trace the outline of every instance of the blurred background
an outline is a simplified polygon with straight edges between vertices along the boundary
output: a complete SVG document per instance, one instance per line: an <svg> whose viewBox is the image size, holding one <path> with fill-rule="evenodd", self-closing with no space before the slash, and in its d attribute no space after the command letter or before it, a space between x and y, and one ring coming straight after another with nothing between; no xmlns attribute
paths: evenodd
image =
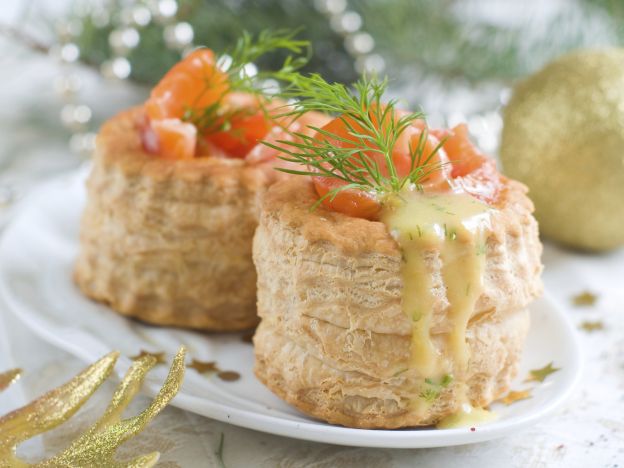
<svg viewBox="0 0 624 468"><path fill-rule="evenodd" d="M390 74L392 94L413 107L422 107L434 124L452 124L466 119L483 150L495 153L501 126L500 107L507 101L513 83L562 53L583 46L616 45L624 43L624 2L607 0L471 0L101 0L14 0L4 3L0 12L0 63L3 71L0 92L0 206L9 207L34 181L80 164L93 148L94 135L102 121L123 108L143 100L149 89L187 49L204 44L218 51L223 50L244 30L255 32L270 28L303 26L302 36L313 42L315 53L307 69L317 71L330 79L349 82L368 69ZM257 65L271 67L271 62Z"/></svg>
<svg viewBox="0 0 624 468"><path fill-rule="evenodd" d="M381 465L400 457L404 465L449 466L458 459L473 461L481 466L622 466L624 426L616 410L624 401L624 288L624 249L603 253L624 245L624 41L624 0L57 0L3 0L0 15L0 230L18 209L17 204L39 181L81 166L89 160L98 126L120 110L144 101L151 87L187 51L201 44L222 52L245 30L254 33L267 29L304 27L300 36L311 41L315 51L308 68L330 79L350 83L363 72L374 71L390 76L390 94L412 109L421 108L434 126L467 122L473 138L484 151L496 157L500 151L506 173L528 184L542 232L547 238L543 258L546 289L579 330L587 365L581 388L562 413L534 429L493 443L427 451L369 451ZM302 458L317 466L334 466L338 460L358 464L360 450L301 443L247 431L169 408L157 421L152 435L168 434L171 428L187 438L164 460L198 459L212 453L216 435L226 433L229 458L276 461L285 452L284 466L303 466ZM78 370L80 364L25 332L0 304L0 371L20 364L29 371L24 387L29 399ZM563 54L581 48L606 48L565 58ZM12 405L0 400L0 414ZM274 67L270 60L258 67Z"/></svg>

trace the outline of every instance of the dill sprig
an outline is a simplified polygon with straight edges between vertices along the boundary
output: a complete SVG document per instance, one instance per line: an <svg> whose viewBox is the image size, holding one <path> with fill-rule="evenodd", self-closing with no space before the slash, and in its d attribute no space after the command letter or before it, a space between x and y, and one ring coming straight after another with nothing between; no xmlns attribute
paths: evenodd
<svg viewBox="0 0 624 468"><path fill-rule="evenodd" d="M311 54L310 42L296 38L301 28L293 30L283 29L274 31L264 30L255 37L245 31L231 50L217 56L217 65L226 75L226 86L217 101L210 105L200 109L192 105L186 109L183 120L193 123L202 134L228 130L233 119L255 113L257 109L238 108L224 109L223 102L227 94L234 91L244 92L256 96L259 108L264 114L268 113L265 103L275 85L293 79L293 75L307 63ZM278 70L263 70L251 72L250 67L255 68L254 62L269 54L282 52L287 54ZM206 88L214 85L209 78L206 82ZM204 93L198 94L198 101Z"/></svg>
<svg viewBox="0 0 624 468"><path fill-rule="evenodd" d="M231 52L220 56L218 61L228 74L231 89L240 91L244 91L256 94L263 94L267 90L261 86L262 81L271 79L280 81L293 79L293 74L307 64L311 54L311 47L309 41L295 38L302 28L298 28L294 30L282 29L276 31L264 30L255 39L250 33L244 32ZM273 71L259 71L255 74L247 73L246 68L249 64L255 62L264 56L279 51L287 52L287 55L279 68Z"/></svg>
<svg viewBox="0 0 624 468"><path fill-rule="evenodd" d="M296 99L296 109L285 111L282 116L292 115L296 118L306 112L316 111L338 116L347 130L348 138L324 129L310 126L316 133L313 137L302 133L294 133L294 141L280 140L275 143L262 142L266 145L279 151L279 158L287 162L300 164L306 169L275 168L283 172L297 175L330 177L341 180L344 184L328 192L316 204L327 198L333 199L341 191L353 189L384 195L400 192L408 184L422 190L421 184L427 177L440 168L441 164L432 160L444 142L438 144L430 154L423 155L428 134L426 126L414 147L410 144L410 171L405 175L399 174L393 158L393 151L400 136L414 121L425 118L422 112L401 113L397 111L397 100L383 101L383 97L388 85L388 79L379 80L375 77L364 76L350 88L340 83L330 83L317 74L307 75L294 74L289 77L287 88L282 92L282 97ZM385 171L381 167L382 160Z"/></svg>
<svg viewBox="0 0 624 468"><path fill-rule="evenodd" d="M447 388L454 380L453 376L450 374L445 374L439 382L435 382L430 379L424 379L425 386L419 394L419 397L430 403L434 401L439 397L443 390Z"/></svg>

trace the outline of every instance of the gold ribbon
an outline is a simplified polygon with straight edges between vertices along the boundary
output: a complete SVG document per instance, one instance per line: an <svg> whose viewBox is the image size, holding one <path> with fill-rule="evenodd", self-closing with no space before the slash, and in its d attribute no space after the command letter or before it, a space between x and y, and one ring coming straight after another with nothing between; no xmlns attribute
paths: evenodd
<svg viewBox="0 0 624 468"><path fill-rule="evenodd" d="M122 413L139 391L146 375L157 364L154 356L144 356L134 362L117 388L105 412L86 432L71 443L67 449L51 458L32 465L18 459L15 452L18 445L26 440L55 428L72 417L110 375L119 356L118 352L110 353L83 371L67 383L49 392L23 407L0 418L0 468L37 467L70 467L74 468L100 466L117 468L124 467L152 467L158 461L160 453L156 452L142 455L130 461L119 462L114 459L118 447L141 432L152 419L167 405L180 389L184 377L186 348L181 347L174 359L165 382L157 395L146 409L138 415L127 419L121 419ZM0 374L0 392L19 377L19 369Z"/></svg>

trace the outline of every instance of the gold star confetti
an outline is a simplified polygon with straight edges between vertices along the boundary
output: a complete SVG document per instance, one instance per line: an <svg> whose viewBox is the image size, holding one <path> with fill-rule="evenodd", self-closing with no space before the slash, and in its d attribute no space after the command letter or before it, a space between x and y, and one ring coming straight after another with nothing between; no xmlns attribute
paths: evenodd
<svg viewBox="0 0 624 468"><path fill-rule="evenodd" d="M530 388L525 390L515 391L511 391L504 397L500 399L501 402L508 406L518 401L528 399L532 397Z"/></svg>
<svg viewBox="0 0 624 468"><path fill-rule="evenodd" d="M596 295L588 291L585 291L576 295L572 299L573 304L578 307L583 307L592 306L596 303L597 299Z"/></svg>
<svg viewBox="0 0 624 468"><path fill-rule="evenodd" d="M117 467L153 467L158 460L159 453L155 452L143 455L122 464L114 459L119 446L141 432L150 421L164 408L177 393L183 381L184 371L185 349L181 347L174 359L168 375L159 393L145 410L136 416L121 420L122 413L138 392L146 375L156 365L156 358L152 356L139 357L132 365L114 393L108 407L98 421L60 453L35 465L30 465L16 457L15 451L17 446L23 442L58 426L71 418L109 376L119 356L117 352L110 353L89 367L65 384L49 392L27 405L0 418L0 466L41 467L70 467L104 466Z"/></svg>
<svg viewBox="0 0 624 468"><path fill-rule="evenodd" d="M133 361L136 361L143 358L147 356L153 357L156 361L156 364L166 364L166 356L164 352L150 352L143 350L141 350L139 354L134 356L130 357Z"/></svg>
<svg viewBox="0 0 624 468"><path fill-rule="evenodd" d="M206 362L195 359L192 359L191 363L186 365L187 368L195 369L198 373L202 374L213 373L217 373L217 377L226 382L231 382L239 380L241 377L239 373L234 371L223 371L218 367L216 362L212 361Z"/></svg>
<svg viewBox="0 0 624 468"><path fill-rule="evenodd" d="M226 382L231 382L239 380L241 376L238 372L232 371L222 371L217 374L217 375L220 379Z"/></svg>
<svg viewBox="0 0 624 468"><path fill-rule="evenodd" d="M603 322L601 321L585 321L580 324L580 328L584 330L584 331L591 332L599 330L603 330L605 328Z"/></svg>
<svg viewBox="0 0 624 468"><path fill-rule="evenodd" d="M0 392L7 388L16 381L20 377L21 373L21 369L13 369L6 372L0 374Z"/></svg>
<svg viewBox="0 0 624 468"><path fill-rule="evenodd" d="M186 367L194 369L200 374L216 372L220 371L216 364L214 361L206 362L195 359L193 359L191 363L186 365Z"/></svg>
<svg viewBox="0 0 624 468"><path fill-rule="evenodd" d="M534 381L543 382L546 377L555 372L561 370L558 368L554 368L552 362L542 368L529 371L529 375L525 381L527 382Z"/></svg>
<svg viewBox="0 0 624 468"><path fill-rule="evenodd" d="M253 337L255 333L255 329L254 331L249 332L242 335L241 338L241 339L243 342L252 344L253 342Z"/></svg>

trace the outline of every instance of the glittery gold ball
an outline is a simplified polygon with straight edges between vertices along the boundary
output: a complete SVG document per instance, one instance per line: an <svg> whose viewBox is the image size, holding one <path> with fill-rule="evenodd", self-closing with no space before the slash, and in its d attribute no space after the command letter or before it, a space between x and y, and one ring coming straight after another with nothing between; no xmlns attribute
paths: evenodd
<svg viewBox="0 0 624 468"><path fill-rule="evenodd" d="M504 112L504 127L501 146L501 157L505 174L527 184L536 207L536 216L540 224L540 231L547 237L569 246L587 250L608 250L624 244L624 48L577 52L561 57L521 83L514 90L512 98Z"/></svg>

